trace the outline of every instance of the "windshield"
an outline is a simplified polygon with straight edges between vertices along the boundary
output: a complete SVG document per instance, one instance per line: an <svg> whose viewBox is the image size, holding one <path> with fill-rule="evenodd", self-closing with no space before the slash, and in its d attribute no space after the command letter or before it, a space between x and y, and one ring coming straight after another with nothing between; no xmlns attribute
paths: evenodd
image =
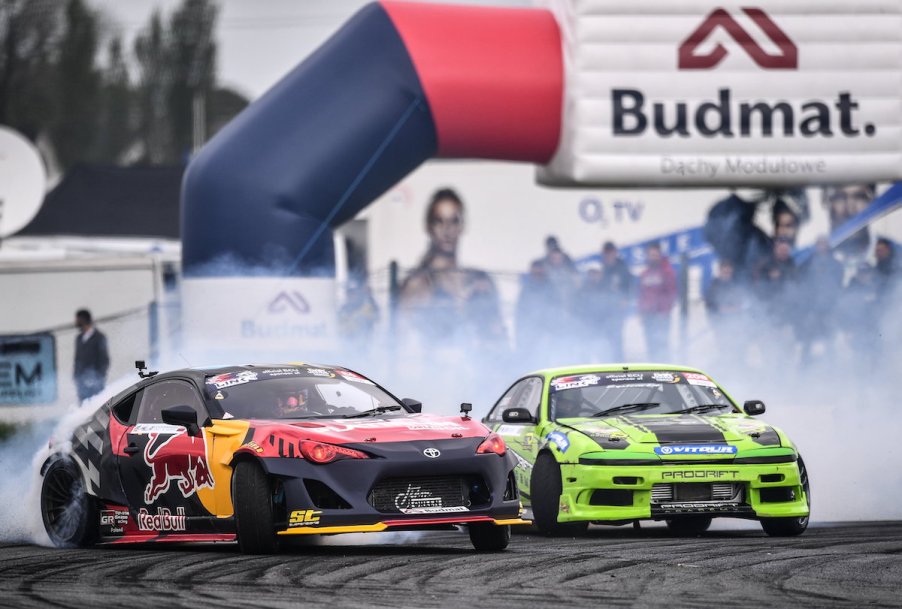
<svg viewBox="0 0 902 609"><path fill-rule="evenodd" d="M255 370L244 370L210 376L206 379L205 388L207 397L218 402L225 411L224 418L251 419L295 419L352 417L368 413L376 414L389 410L403 410L401 404L371 381L353 372L338 368L287 367Z"/></svg>
<svg viewBox="0 0 902 609"><path fill-rule="evenodd" d="M690 412L702 415L720 415L734 410L734 406L712 380L703 374L661 370L616 373L602 372L556 377L550 383L549 417L555 420L563 418L617 416L621 414L670 414Z"/></svg>

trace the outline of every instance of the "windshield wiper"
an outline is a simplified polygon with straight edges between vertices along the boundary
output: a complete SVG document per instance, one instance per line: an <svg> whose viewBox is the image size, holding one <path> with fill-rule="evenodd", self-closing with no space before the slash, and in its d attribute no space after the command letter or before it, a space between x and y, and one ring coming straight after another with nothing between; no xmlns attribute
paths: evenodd
<svg viewBox="0 0 902 609"><path fill-rule="evenodd" d="M643 410L661 405L657 402L645 402L643 403L632 403L624 404L601 411L591 416L596 417L600 417L615 412L634 409Z"/></svg>
<svg viewBox="0 0 902 609"><path fill-rule="evenodd" d="M729 405L723 404L700 404L684 409L675 412L674 414L694 413L703 412L714 409L729 408Z"/></svg>
<svg viewBox="0 0 902 609"><path fill-rule="evenodd" d="M353 414L344 415L343 418L355 418L381 414L390 411L398 411L402 409L402 407L398 405L388 405L386 406L378 406L371 409Z"/></svg>

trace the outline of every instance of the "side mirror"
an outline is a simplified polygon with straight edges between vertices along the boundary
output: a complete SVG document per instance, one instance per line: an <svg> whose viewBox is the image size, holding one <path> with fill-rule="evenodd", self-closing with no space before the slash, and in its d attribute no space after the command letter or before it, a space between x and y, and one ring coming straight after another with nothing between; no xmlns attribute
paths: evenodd
<svg viewBox="0 0 902 609"><path fill-rule="evenodd" d="M531 423L535 421L528 409L522 408L512 408L502 411L502 421L508 423Z"/></svg>
<svg viewBox="0 0 902 609"><path fill-rule="evenodd" d="M762 401L758 400L749 400L744 403L743 409L745 413L751 416L754 416L762 414L765 412L765 405Z"/></svg>
<svg viewBox="0 0 902 609"><path fill-rule="evenodd" d="M422 413L422 404L420 401L410 398L403 398L401 401L408 409L415 413Z"/></svg>
<svg viewBox="0 0 902 609"><path fill-rule="evenodd" d="M461 403L460 407L460 411L462 418L467 419L469 418L469 414L472 410L472 403Z"/></svg>
<svg viewBox="0 0 902 609"><path fill-rule="evenodd" d="M178 405L163 409L161 413L163 422L167 424L186 427L188 434L192 436L198 435L200 430L198 424L196 411L188 405Z"/></svg>

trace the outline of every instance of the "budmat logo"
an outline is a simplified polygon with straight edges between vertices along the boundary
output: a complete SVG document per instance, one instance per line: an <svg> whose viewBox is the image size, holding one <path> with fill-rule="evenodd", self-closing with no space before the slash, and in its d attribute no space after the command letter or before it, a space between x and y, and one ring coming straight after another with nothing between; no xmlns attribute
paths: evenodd
<svg viewBox="0 0 902 609"><path fill-rule="evenodd" d="M719 43L709 53L699 53L699 48L718 27L723 28L751 58L760 67L766 69L798 69L798 50L795 44L779 26L760 8L743 8L742 10L761 30L780 51L775 54L768 53L724 8L716 8L706 18L679 47L678 66L680 70L697 70L714 68L728 55L728 51Z"/></svg>
<svg viewBox="0 0 902 609"><path fill-rule="evenodd" d="M278 294L268 305L268 312L272 314L279 314L287 312L293 312L297 314L306 314L310 312L310 307L303 295L296 291L287 292L283 291Z"/></svg>

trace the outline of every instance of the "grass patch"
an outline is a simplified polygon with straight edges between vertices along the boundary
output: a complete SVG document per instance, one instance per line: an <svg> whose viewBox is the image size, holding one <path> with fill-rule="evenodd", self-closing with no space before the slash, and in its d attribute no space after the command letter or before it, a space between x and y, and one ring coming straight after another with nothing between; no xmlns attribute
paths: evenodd
<svg viewBox="0 0 902 609"><path fill-rule="evenodd" d="M0 442L4 441L16 433L19 428L20 427L12 423L0 421Z"/></svg>

